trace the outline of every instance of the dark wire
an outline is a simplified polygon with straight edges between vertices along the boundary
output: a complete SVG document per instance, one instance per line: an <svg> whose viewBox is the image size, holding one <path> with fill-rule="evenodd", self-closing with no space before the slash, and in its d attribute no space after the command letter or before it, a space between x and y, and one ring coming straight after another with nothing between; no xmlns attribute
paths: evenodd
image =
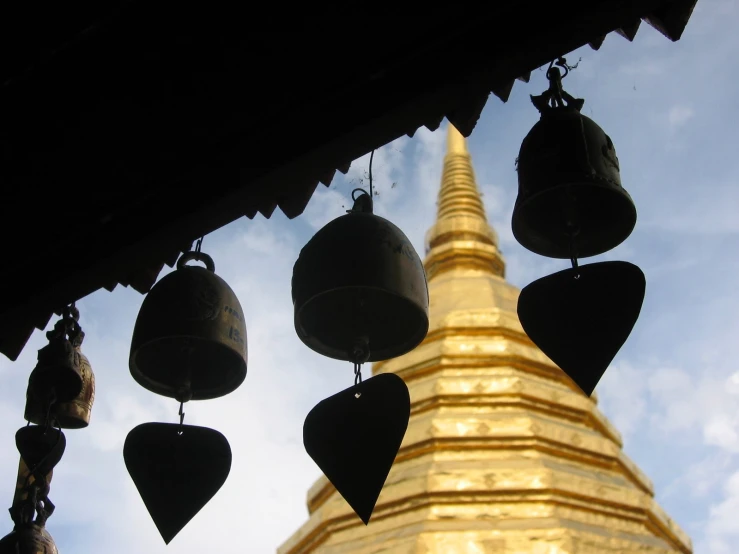
<svg viewBox="0 0 739 554"><path fill-rule="evenodd" d="M373 179L372 170L373 158L375 150L373 149L370 156L369 167L369 179L370 197L373 198Z"/></svg>

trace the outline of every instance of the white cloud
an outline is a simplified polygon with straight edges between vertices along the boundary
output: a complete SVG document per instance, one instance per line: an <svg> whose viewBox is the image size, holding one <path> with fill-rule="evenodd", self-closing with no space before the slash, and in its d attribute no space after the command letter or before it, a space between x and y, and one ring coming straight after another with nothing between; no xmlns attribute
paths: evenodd
<svg viewBox="0 0 739 554"><path fill-rule="evenodd" d="M739 519L737 515L739 511L739 470L729 477L724 486L724 500L711 507L709 516L706 526L706 548L713 554L733 554L736 550L736 546L739 541Z"/></svg>
<svg viewBox="0 0 739 554"><path fill-rule="evenodd" d="M600 408L608 415L617 428L625 438L633 434L644 417L647 409L646 386L643 376L643 372L633 367L627 362L623 362L610 366L598 386L597 390Z"/></svg>
<svg viewBox="0 0 739 554"><path fill-rule="evenodd" d="M695 116L694 112L691 107L683 105L676 105L671 107L668 113L668 122L673 129L681 127Z"/></svg>

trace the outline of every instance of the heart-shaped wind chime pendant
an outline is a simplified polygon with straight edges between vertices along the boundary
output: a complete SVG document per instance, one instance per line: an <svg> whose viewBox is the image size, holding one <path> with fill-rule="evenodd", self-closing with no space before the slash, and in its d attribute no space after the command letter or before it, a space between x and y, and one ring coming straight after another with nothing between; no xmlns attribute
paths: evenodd
<svg viewBox="0 0 739 554"><path fill-rule="evenodd" d="M370 195L362 189L355 189L353 208L318 231L302 250L293 270L292 289L297 334L308 347L325 356L354 363L354 385L320 402L306 417L303 434L306 451L363 522L368 523L407 429L410 413L410 398L408 388L400 377L391 373L381 374L362 382L361 365L366 362L388 359L408 352L422 342L428 330L428 290L423 265L412 245L400 229L388 221L373 214L372 185L370 179Z"/></svg>
<svg viewBox="0 0 739 554"><path fill-rule="evenodd" d="M10 513L14 524L14 530L0 540L0 554L23 553L58 554L57 546L44 526L56 508L49 498L53 469L61 460L66 447L66 438L61 429L80 429L89 425L94 396L94 375L89 362L80 349L85 335L79 324L79 310L73 305L64 309L62 317L46 335L50 342L38 352L38 364L30 374L26 396L25 418L29 423L16 432L16 444L20 457L16 488Z"/></svg>
<svg viewBox="0 0 739 554"><path fill-rule="evenodd" d="M180 401L179 424L145 423L133 429L127 436L124 447L124 461L148 511L167 545L222 487L230 472L232 456L228 440L216 430L184 424L184 403L193 400L213 399L233 392L245 380L247 369L246 327L240 304L232 289L215 272L213 260L200 250L201 238L195 251L185 252L178 261L177 269L159 281L148 294L143 303L134 328L129 364L131 374L140 385L157 394ZM185 265L192 260L203 262L206 267Z"/></svg>
<svg viewBox="0 0 739 554"><path fill-rule="evenodd" d="M553 361L589 396L628 337L639 316L645 293L646 283L644 275L638 267L628 262L614 261L578 266L578 258L600 255L616 247L630 235L636 223L636 209L630 196L621 186L619 164L612 141L597 124L580 113L584 100L574 98L563 90L561 80L571 69L561 57L556 63L566 71L564 75L551 63L547 75L551 87L540 96L532 96L532 100L542 117L523 141L518 158L518 176L519 190L512 217L512 230L517 241L528 249L542 256L571 260L572 268L535 281L522 289L518 303L518 314L523 328L534 343Z"/></svg>

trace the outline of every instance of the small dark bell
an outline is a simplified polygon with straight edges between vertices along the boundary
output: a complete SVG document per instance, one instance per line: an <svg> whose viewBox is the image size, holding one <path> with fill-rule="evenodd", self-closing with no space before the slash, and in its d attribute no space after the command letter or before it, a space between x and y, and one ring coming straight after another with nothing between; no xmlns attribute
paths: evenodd
<svg viewBox="0 0 739 554"><path fill-rule="evenodd" d="M90 421L92 407L94 402L95 388L95 377L88 359L80 350L78 345L75 349L79 357L79 368L82 381L82 388L78 396L69 402L59 403L53 403L50 414L55 426L67 429L77 429L87 427ZM37 397L29 386L27 393L27 399L24 416L26 420L38 425L45 424L46 412L43 402Z"/></svg>
<svg viewBox="0 0 739 554"><path fill-rule="evenodd" d="M428 289L423 265L413 246L401 230L389 221L373 214L370 196L365 193L356 198L354 207L348 214L333 220L315 234L302 250L293 270L292 289L295 328L299 337L309 348L327 357L361 363L392 358L410 351L424 339L428 330Z"/></svg>
<svg viewBox="0 0 739 554"><path fill-rule="evenodd" d="M58 554L58 550L51 536L44 526L34 523L16 525L13 531L0 540L0 554Z"/></svg>
<svg viewBox="0 0 739 554"><path fill-rule="evenodd" d="M79 395L82 389L83 381L80 370L80 360L79 353L61 331L57 328L56 333L50 336L49 344L38 351L38 364L30 374L28 389L30 394L43 406L47 406L51 401L62 403L71 401ZM56 327L60 327L64 322L60 321Z"/></svg>
<svg viewBox="0 0 739 554"><path fill-rule="evenodd" d="M146 296L138 315L133 334L129 363L131 374L140 385L155 393L182 401L210 399L226 395L238 388L246 377L247 367L246 328L241 306L234 292L222 278L215 274L213 260L202 252L187 252L179 259L176 270L159 281ZM192 259L205 262L207 268L184 265Z"/></svg>
<svg viewBox="0 0 739 554"><path fill-rule="evenodd" d="M570 102L568 106L553 107L537 102L539 97L532 97L542 116L523 141L517 162L519 190L512 217L512 232L522 246L542 256L567 259L575 256L581 258L597 255L616 247L628 237L635 226L637 214L632 198L621 186L619 162L611 139L595 122L580 113L582 100Z"/></svg>

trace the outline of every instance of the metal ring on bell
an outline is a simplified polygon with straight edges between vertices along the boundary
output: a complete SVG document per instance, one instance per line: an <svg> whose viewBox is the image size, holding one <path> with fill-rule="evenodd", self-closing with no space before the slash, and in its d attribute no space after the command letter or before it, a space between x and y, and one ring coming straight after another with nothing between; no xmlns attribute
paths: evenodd
<svg viewBox="0 0 739 554"><path fill-rule="evenodd" d="M134 328L129 363L131 374L140 385L155 393L182 401L210 399L229 394L241 385L247 374L247 339L245 322L241 306L234 292L222 278L215 274L215 266L211 257L199 251L184 253L177 262L177 269L156 283L144 300ZM192 260L202 261L206 267L185 265Z"/></svg>

